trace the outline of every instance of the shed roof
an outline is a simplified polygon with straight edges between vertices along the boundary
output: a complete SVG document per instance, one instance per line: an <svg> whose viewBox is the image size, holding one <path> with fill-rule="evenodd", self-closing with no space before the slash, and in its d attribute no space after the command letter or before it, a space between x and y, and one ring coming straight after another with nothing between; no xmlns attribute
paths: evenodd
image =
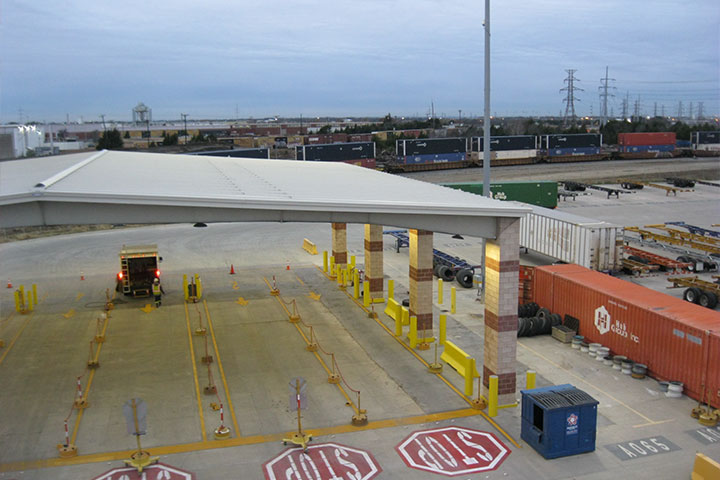
<svg viewBox="0 0 720 480"><path fill-rule="evenodd" d="M2 227L72 223L160 223L234 221L301 221L367 223L402 226L442 232L495 237L495 217L522 217L529 208L339 162L305 162L301 161L211 157L133 152L102 151L82 154L28 159L0 163L0 204L3 208L0 223Z"/></svg>

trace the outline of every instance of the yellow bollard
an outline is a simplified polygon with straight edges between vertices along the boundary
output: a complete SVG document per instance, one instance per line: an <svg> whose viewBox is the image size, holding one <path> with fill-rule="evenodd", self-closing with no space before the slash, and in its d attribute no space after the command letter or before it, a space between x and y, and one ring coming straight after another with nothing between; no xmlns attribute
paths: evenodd
<svg viewBox="0 0 720 480"><path fill-rule="evenodd" d="M415 349L417 345L417 316L410 316L410 330L408 336L410 343L410 348Z"/></svg>
<svg viewBox="0 0 720 480"><path fill-rule="evenodd" d="M334 256L330 256L330 266L329 264L330 276L331 278L335 278L336 272L335 264L335 260Z"/></svg>
<svg viewBox="0 0 720 480"><path fill-rule="evenodd" d="M33 292L29 291L27 293L27 299L28 311L33 311L33 304L32 293Z"/></svg>
<svg viewBox="0 0 720 480"><path fill-rule="evenodd" d="M438 304L442 305L444 302L444 284L442 279L438 279Z"/></svg>
<svg viewBox="0 0 720 480"><path fill-rule="evenodd" d="M488 410L488 414L491 418L497 416L498 408L498 375L491 375L489 378Z"/></svg>
<svg viewBox="0 0 720 480"><path fill-rule="evenodd" d="M402 336L402 315L396 315L395 324L395 335L399 337Z"/></svg>
<svg viewBox="0 0 720 480"><path fill-rule="evenodd" d="M328 271L328 253L327 251L323 251L323 270L326 274Z"/></svg>
<svg viewBox="0 0 720 480"><path fill-rule="evenodd" d="M536 372L532 370L528 370L526 373L526 389L529 390L534 389L536 384Z"/></svg>
<svg viewBox="0 0 720 480"><path fill-rule="evenodd" d="M37 286L36 284L32 284L33 303L34 303L36 306L38 302L37 295Z"/></svg>
<svg viewBox="0 0 720 480"><path fill-rule="evenodd" d="M472 397L473 393L474 380L473 373L476 369L475 360L473 357L466 357L467 364L465 370L465 387L464 392L467 397Z"/></svg>
<svg viewBox="0 0 720 480"><path fill-rule="evenodd" d="M20 299L20 293L18 289L14 293L16 310L19 314L22 310L22 303Z"/></svg>
<svg viewBox="0 0 720 480"><path fill-rule="evenodd" d="M390 279L388 281L388 299L394 299L394 280Z"/></svg>
<svg viewBox="0 0 720 480"><path fill-rule="evenodd" d="M336 263L336 267L335 276L338 286L342 285L343 279L343 270L341 265Z"/></svg>
<svg viewBox="0 0 720 480"><path fill-rule="evenodd" d="M184 300L186 301L189 299L188 284L187 274L183 274L182 286L184 294Z"/></svg>
<svg viewBox="0 0 720 480"><path fill-rule="evenodd" d="M410 325L410 320L409 309L401 306L401 311L402 325Z"/></svg>
<svg viewBox="0 0 720 480"><path fill-rule="evenodd" d="M24 305L25 297L25 292L24 285L20 285L19 289L21 298Z"/></svg>
<svg viewBox="0 0 720 480"><path fill-rule="evenodd" d="M355 299L359 299L360 293L359 273L356 269L354 272L353 280L354 292L354 297Z"/></svg>
<svg viewBox="0 0 720 480"><path fill-rule="evenodd" d="M439 317L439 344L443 346L445 345L446 337L446 322L447 316L444 314L440 314Z"/></svg>
<svg viewBox="0 0 720 480"><path fill-rule="evenodd" d="M454 314L456 313L456 289L455 287L451 287L451 313Z"/></svg>
<svg viewBox="0 0 720 480"><path fill-rule="evenodd" d="M368 281L364 281L363 284L363 303L365 307L369 307L371 303L370 292L370 285Z"/></svg>
<svg viewBox="0 0 720 480"><path fill-rule="evenodd" d="M196 295L199 300L202 296L202 287L201 278L200 280L199 274L195 274L196 288Z"/></svg>
<svg viewBox="0 0 720 480"><path fill-rule="evenodd" d="M350 257L350 267L354 268L356 264L356 255L355 257L354 255Z"/></svg>

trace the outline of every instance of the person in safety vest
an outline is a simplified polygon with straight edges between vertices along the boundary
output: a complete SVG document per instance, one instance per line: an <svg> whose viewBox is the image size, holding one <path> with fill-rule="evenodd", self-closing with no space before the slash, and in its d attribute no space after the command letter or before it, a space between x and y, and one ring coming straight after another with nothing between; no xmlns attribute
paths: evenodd
<svg viewBox="0 0 720 480"><path fill-rule="evenodd" d="M159 278L155 278L152 287L152 292L153 294L156 307L157 307L161 306L161 297L163 293L164 295L164 291L162 287L159 282Z"/></svg>

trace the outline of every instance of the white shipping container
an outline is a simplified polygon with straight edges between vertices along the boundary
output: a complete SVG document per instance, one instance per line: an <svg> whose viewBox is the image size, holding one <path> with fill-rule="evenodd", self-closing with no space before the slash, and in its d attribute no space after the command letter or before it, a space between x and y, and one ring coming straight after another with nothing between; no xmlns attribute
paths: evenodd
<svg viewBox="0 0 720 480"><path fill-rule="evenodd" d="M534 149L530 150L517 150L495 151L491 151L491 160L507 159L511 159L534 158L537 156L537 150ZM484 152L477 152L473 151L475 152L471 152L471 159L476 160L484 160Z"/></svg>
<svg viewBox="0 0 720 480"><path fill-rule="evenodd" d="M531 206L533 212L522 218L520 224L520 246L568 263L574 263L597 271L615 271L622 268L623 227L558 211L535 206Z"/></svg>
<svg viewBox="0 0 720 480"><path fill-rule="evenodd" d="M695 147L696 150L707 151L720 151L720 144L697 144Z"/></svg>

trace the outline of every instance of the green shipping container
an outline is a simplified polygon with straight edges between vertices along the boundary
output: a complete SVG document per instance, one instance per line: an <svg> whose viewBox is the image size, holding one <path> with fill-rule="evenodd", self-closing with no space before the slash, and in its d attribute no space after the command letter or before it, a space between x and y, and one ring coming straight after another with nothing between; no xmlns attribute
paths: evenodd
<svg viewBox="0 0 720 480"><path fill-rule="evenodd" d="M516 181L514 182L491 183L491 189L492 198L500 200L509 200L522 202L547 208L557 208L557 202L558 186L557 182L545 181ZM445 183L440 185L479 195L483 194L483 183Z"/></svg>

